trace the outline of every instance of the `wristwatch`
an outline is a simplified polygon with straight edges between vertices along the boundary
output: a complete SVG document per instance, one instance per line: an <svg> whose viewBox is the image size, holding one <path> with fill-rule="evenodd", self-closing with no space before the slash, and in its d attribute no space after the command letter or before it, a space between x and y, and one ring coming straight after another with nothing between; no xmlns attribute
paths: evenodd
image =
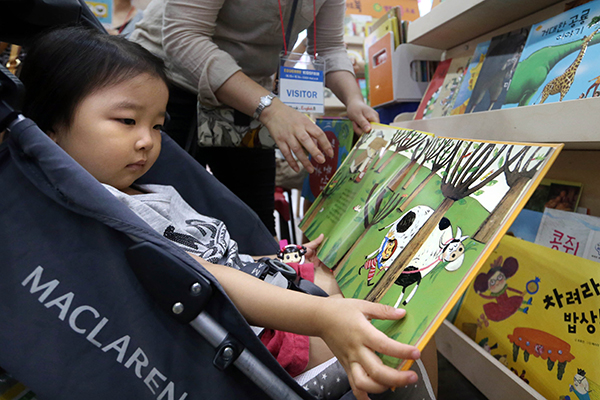
<svg viewBox="0 0 600 400"><path fill-rule="evenodd" d="M253 118L258 120L260 116L264 109L272 104L272 100L276 96L272 93L269 94L260 98L260 102L253 115Z"/></svg>

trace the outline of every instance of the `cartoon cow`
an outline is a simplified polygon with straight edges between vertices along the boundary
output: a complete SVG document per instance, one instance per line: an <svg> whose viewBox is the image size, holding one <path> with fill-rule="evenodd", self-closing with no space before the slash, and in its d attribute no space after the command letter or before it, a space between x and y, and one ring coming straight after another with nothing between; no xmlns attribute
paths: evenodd
<svg viewBox="0 0 600 400"><path fill-rule="evenodd" d="M433 270L442 261L447 262L445 269L449 271L454 271L461 267L464 260L464 246L462 242L469 236L462 236L461 228L457 226L456 235L453 235L453 231L450 221L444 216L440 221L437 228L428 237L415 256L394 283L403 288L395 307L399 306L403 299L407 288L416 283L415 287L402 304L406 305L414 296L423 277ZM427 206L420 205L409 210L393 223L385 228L390 228L378 249L366 256L367 260L364 265L359 268L359 275L362 268L369 270L367 278L367 285L372 285L371 279L381 271L386 271L405 247L421 228L433 213L433 209Z"/></svg>

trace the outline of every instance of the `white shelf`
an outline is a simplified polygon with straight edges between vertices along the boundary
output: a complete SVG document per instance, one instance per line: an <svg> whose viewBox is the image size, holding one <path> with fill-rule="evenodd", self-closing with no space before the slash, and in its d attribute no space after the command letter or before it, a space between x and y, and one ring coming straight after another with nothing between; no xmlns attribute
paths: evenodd
<svg viewBox="0 0 600 400"><path fill-rule="evenodd" d="M440 136L473 139L530 142L565 143L565 149L582 150L600 150L600 134L596 117L600 108L600 98L582 99L499 110L421 120L395 122L390 125L433 133Z"/></svg>
<svg viewBox="0 0 600 400"><path fill-rule="evenodd" d="M562 1L560 0L445 0L424 16L409 24L407 39L409 43L441 49L449 49L511 23Z"/></svg>
<svg viewBox="0 0 600 400"><path fill-rule="evenodd" d="M524 382L520 378L483 349L457 328L449 322L445 320L435 334L435 340L438 351L452 364L483 394L490 400L522 399L545 400L540 394Z"/></svg>

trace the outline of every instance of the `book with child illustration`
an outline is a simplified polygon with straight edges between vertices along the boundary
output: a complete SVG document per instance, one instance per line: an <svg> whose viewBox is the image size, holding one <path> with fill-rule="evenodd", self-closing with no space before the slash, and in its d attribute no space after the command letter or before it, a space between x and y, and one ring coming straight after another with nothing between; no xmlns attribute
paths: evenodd
<svg viewBox="0 0 600 400"><path fill-rule="evenodd" d="M502 108L506 108L591 97L600 95L600 63L600 34L600 1L596 0L584 4L564 12L538 24L533 25L516 69Z"/></svg>
<svg viewBox="0 0 600 400"><path fill-rule="evenodd" d="M490 142L438 137L428 133L374 124L372 131L362 137L308 211L299 226L311 241L322 233L325 237L318 254L320 260L333 271L344 296L365 299L407 309L406 317L399 321L374 321L375 326L394 339L423 348L464 290L531 194L556 157L563 145ZM399 366L400 360L382 357L390 365Z"/></svg>
<svg viewBox="0 0 600 400"><path fill-rule="evenodd" d="M466 291L454 324L489 353L547 399L600 399L600 371L597 367L597 361L600 356L600 284L598 263L512 237L506 235L484 264L480 272Z"/></svg>

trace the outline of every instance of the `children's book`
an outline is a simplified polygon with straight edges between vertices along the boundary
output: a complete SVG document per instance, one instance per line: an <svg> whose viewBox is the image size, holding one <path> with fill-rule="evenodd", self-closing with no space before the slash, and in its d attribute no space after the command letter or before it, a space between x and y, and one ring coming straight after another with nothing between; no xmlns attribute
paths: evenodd
<svg viewBox="0 0 600 400"><path fill-rule="evenodd" d="M367 52L368 58L367 64L369 80L369 98L371 106L375 106L390 102L394 100L393 86L390 82L392 78L392 55L394 48L394 36L393 32L388 32L369 47Z"/></svg>
<svg viewBox="0 0 600 400"><path fill-rule="evenodd" d="M414 120L430 118L436 106L445 76L448 72L452 60L449 59L439 63L421 101L414 117Z"/></svg>
<svg viewBox="0 0 600 400"><path fill-rule="evenodd" d="M600 1L593 1L572 9L533 26L515 71L503 108L562 101L596 96L600 96L600 45L600 33Z"/></svg>
<svg viewBox="0 0 600 400"><path fill-rule="evenodd" d="M354 132L351 120L340 118L317 118L316 125L323 130L334 151L334 156L331 158L326 158L325 164L318 164L311 157L311 162L315 169L314 173L308 175L304 181L302 192L302 196L309 201L313 202L323 189L337 170L338 166L343 162L352 147Z"/></svg>
<svg viewBox="0 0 600 400"><path fill-rule="evenodd" d="M546 208L543 214L537 234L534 243L593 261L600 262L600 218L573 212L562 211L556 209Z"/></svg>
<svg viewBox="0 0 600 400"><path fill-rule="evenodd" d="M481 69L479 77L471 94L465 113L493 110L494 109L500 109L504 102L514 72L527 38L529 32L529 28L521 28L492 38L491 42Z"/></svg>
<svg viewBox="0 0 600 400"><path fill-rule="evenodd" d="M395 339L423 348L460 296L540 181L556 157L563 145L488 142L441 137L418 131L373 124L372 132L364 134L305 215L300 227L311 241L323 232L325 238L318 251L318 257L327 267L332 268L344 296L365 299L407 309L407 316L399 321L373 321L376 327ZM388 365L399 366L400 360L382 357Z"/></svg>
<svg viewBox="0 0 600 400"><path fill-rule="evenodd" d="M524 240L534 243L536 238L543 215L543 212L535 211L524 208L519 214L508 230L507 234L518 238Z"/></svg>
<svg viewBox="0 0 600 400"><path fill-rule="evenodd" d="M583 186L581 182L576 182L548 179L544 179L536 189L530 199L525 206L526 209L540 212L544 212L545 208L559 209L565 211L576 211L578 207L582 192Z"/></svg>
<svg viewBox="0 0 600 400"><path fill-rule="evenodd" d="M600 266L594 262L515 238L506 236L490 256L466 292L454 324L493 356L547 399L600 399L600 370L597 365L600 354Z"/></svg>
<svg viewBox="0 0 600 400"><path fill-rule="evenodd" d="M431 113L423 117L423 119L430 118L434 118L449 115L452 109L468 65L469 65L471 57L469 56L452 59L440 90L439 94L431 112Z"/></svg>
<svg viewBox="0 0 600 400"><path fill-rule="evenodd" d="M482 42L477 45L473 55L469 63L454 102L454 104L450 115L455 115L464 114L473 90L477 81L491 41L489 39L488 41Z"/></svg>

